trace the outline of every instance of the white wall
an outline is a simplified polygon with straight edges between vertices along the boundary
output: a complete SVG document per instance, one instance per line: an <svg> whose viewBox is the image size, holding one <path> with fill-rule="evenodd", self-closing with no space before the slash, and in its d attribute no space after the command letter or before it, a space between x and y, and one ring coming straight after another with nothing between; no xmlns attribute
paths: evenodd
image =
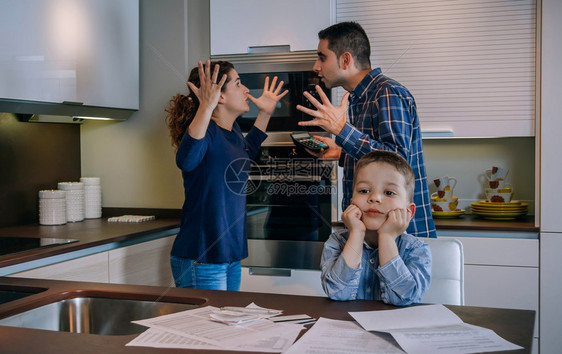
<svg viewBox="0 0 562 354"><path fill-rule="evenodd" d="M86 121L81 128L81 156L83 176L101 176L103 193L103 205L113 207L181 208L183 200L183 193L180 173L176 166L167 128L164 121L167 102L175 93L186 92L187 66L186 8L188 0L168 0L163 2L140 0L140 109L124 122Z"/></svg>

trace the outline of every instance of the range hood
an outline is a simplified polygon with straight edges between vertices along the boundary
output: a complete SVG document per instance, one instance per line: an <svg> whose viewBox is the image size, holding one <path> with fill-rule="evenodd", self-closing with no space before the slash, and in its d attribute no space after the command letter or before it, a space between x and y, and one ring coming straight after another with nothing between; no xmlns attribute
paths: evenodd
<svg viewBox="0 0 562 354"><path fill-rule="evenodd" d="M241 73L280 72L289 71L311 71L314 64L317 58L317 51L311 51L285 52L272 52L262 51L264 52L255 51L249 54L215 55L211 55L211 60L222 60L231 62L235 66L236 72Z"/></svg>
<svg viewBox="0 0 562 354"><path fill-rule="evenodd" d="M29 122L58 123L69 123L80 124L86 119L117 120L125 120L136 110L105 107L87 106L77 102L52 103L46 102L6 99L0 99L0 112L15 113L20 121Z"/></svg>

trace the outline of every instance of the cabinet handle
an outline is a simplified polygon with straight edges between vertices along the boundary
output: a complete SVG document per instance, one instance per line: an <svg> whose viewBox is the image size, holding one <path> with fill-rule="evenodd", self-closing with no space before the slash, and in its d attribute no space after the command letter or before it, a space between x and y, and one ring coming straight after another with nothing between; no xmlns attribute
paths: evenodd
<svg viewBox="0 0 562 354"><path fill-rule="evenodd" d="M290 45L273 45L269 46L249 46L248 49L248 54L265 53L287 52L290 52Z"/></svg>
<svg viewBox="0 0 562 354"><path fill-rule="evenodd" d="M291 269L271 268L250 267L249 270L249 274L252 275L275 276L290 277L291 277Z"/></svg>
<svg viewBox="0 0 562 354"><path fill-rule="evenodd" d="M428 138L449 137L454 137L454 131L451 129L445 129L441 130L430 130L424 131L425 130L421 130L422 138Z"/></svg>
<svg viewBox="0 0 562 354"><path fill-rule="evenodd" d="M62 104L73 105L81 105L85 104L83 102L73 101L63 101Z"/></svg>

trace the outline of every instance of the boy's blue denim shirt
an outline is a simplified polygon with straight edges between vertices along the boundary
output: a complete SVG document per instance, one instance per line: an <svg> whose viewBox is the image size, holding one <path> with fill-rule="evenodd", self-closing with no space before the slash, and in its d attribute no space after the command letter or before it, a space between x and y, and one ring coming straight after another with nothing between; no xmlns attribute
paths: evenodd
<svg viewBox="0 0 562 354"><path fill-rule="evenodd" d="M331 299L340 301L361 299L380 300L386 303L400 306L404 306L421 302L422 297L430 285L432 259L429 246L420 239L409 234L404 233L395 240L400 254L383 266L379 266L379 260L378 249L373 249L364 242L363 244L361 264L357 269L350 268L346 263L342 255L342 251L347 241L349 235L348 230L342 230L332 234L325 243L321 263L321 277L324 290Z"/></svg>

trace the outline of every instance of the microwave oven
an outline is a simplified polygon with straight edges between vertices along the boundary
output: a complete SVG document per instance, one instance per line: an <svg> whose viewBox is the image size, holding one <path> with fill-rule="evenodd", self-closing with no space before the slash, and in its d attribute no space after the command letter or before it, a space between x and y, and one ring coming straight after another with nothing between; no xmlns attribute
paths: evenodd
<svg viewBox="0 0 562 354"><path fill-rule="evenodd" d="M320 86L330 101L331 99L331 90L328 90L320 80L316 73L312 71L270 71L272 72L246 73L239 73L242 84L246 86L250 90L250 94L255 97L260 97L263 92L265 79L268 75L271 81L276 75L278 78L278 82L283 80L284 84L280 92L282 92L286 89L290 91L278 102L278 104L271 117L267 128L267 132L281 132L304 131L318 132L323 131L320 127L313 126L307 127L298 126L299 121L311 120L312 117L296 109L297 104L313 109L317 109L303 95L304 90L310 92L317 100L322 102L315 88L316 84ZM250 102L250 110L246 113L238 117L237 122L243 132L248 132L253 125L258 114L258 109Z"/></svg>

